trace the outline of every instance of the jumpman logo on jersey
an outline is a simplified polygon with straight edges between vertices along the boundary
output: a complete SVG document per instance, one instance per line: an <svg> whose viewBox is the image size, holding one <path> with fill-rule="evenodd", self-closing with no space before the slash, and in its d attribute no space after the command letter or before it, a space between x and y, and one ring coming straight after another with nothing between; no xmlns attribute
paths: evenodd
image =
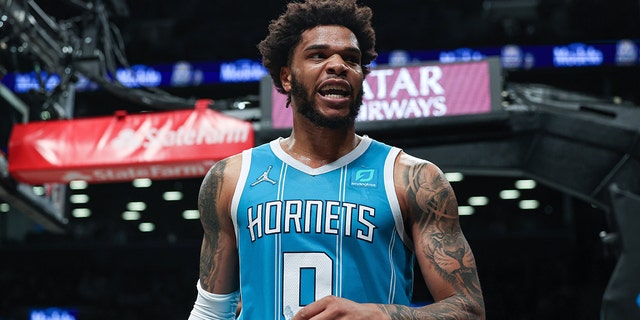
<svg viewBox="0 0 640 320"><path fill-rule="evenodd" d="M273 180L268 176L270 171L272 168L271 164L266 171L262 173L262 175L255 180L250 186L252 187L262 182L268 182L274 185L276 184L276 181Z"/></svg>

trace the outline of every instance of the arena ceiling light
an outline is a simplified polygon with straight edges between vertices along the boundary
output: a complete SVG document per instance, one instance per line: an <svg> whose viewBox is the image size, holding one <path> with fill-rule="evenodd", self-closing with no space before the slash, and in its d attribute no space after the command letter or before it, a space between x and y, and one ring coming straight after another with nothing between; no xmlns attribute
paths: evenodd
<svg viewBox="0 0 640 320"><path fill-rule="evenodd" d="M505 190L501 190L499 194L499 197L504 200L509 200L518 199L520 196L520 190L506 189Z"/></svg>
<svg viewBox="0 0 640 320"><path fill-rule="evenodd" d="M462 173L458 172L448 172L450 173L445 173L445 176L449 182L458 182L463 180L464 179L464 175Z"/></svg>
<svg viewBox="0 0 640 320"><path fill-rule="evenodd" d="M72 216L76 218L87 218L91 216L91 210L87 208L76 208L72 210Z"/></svg>
<svg viewBox="0 0 640 320"><path fill-rule="evenodd" d="M137 201L135 202L129 202L127 205L127 210L132 211L143 211L145 210L147 206L145 202Z"/></svg>
<svg viewBox="0 0 640 320"><path fill-rule="evenodd" d="M468 204L472 206L484 206L488 204L489 202L489 198L485 196L474 196L469 198L468 199Z"/></svg>
<svg viewBox="0 0 640 320"><path fill-rule="evenodd" d="M74 194L69 197L69 201L72 203L77 204L84 204L89 202L89 196L85 194Z"/></svg>
<svg viewBox="0 0 640 320"><path fill-rule="evenodd" d="M152 180L148 178L138 178L140 179L135 179L132 181L132 185L137 188L147 188L151 186L152 184Z"/></svg>
<svg viewBox="0 0 640 320"><path fill-rule="evenodd" d="M537 200L521 200L518 205L520 209L526 210L530 210L537 209L539 206L539 201Z"/></svg>
<svg viewBox="0 0 640 320"><path fill-rule="evenodd" d="M163 193L163 199L166 201L177 201L182 200L183 196L183 193L179 191L167 191Z"/></svg>
<svg viewBox="0 0 640 320"><path fill-rule="evenodd" d="M519 180L515 181L515 187L522 190L525 189L535 189L537 185L536 181L535 180L527 179L521 179L523 180Z"/></svg>
<svg viewBox="0 0 640 320"><path fill-rule="evenodd" d="M473 215L475 212L475 208L472 206L458 206L458 212L460 216L466 216Z"/></svg>
<svg viewBox="0 0 640 320"><path fill-rule="evenodd" d="M144 223L140 223L138 227L139 231L144 232L151 232L155 230L155 224L150 222L142 222Z"/></svg>
<svg viewBox="0 0 640 320"><path fill-rule="evenodd" d="M40 196L46 195L45 194L45 188L42 186L33 186L32 189L34 194Z"/></svg>
<svg viewBox="0 0 640 320"><path fill-rule="evenodd" d="M199 211L194 209L189 209L191 210L184 210L182 214L183 219L188 220L195 220L200 218Z"/></svg>
<svg viewBox="0 0 640 320"><path fill-rule="evenodd" d="M69 186L70 189L73 190L83 190L87 188L88 187L88 183L86 181L80 180L73 180L75 181L70 181Z"/></svg>
<svg viewBox="0 0 640 320"><path fill-rule="evenodd" d="M126 211L122 213L122 219L126 221L133 221L138 220L142 217L141 216L140 212L136 211Z"/></svg>

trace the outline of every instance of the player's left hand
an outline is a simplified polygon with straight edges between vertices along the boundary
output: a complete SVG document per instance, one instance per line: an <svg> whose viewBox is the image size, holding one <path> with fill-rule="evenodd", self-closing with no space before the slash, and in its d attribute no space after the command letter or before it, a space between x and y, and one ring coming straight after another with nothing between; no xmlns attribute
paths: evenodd
<svg viewBox="0 0 640 320"><path fill-rule="evenodd" d="M362 304L346 299L333 296L326 296L308 305L295 314L292 320L305 320L309 319L318 320L329 319L333 320L344 319L355 320L364 319L368 320L381 319L389 319L389 317L385 314L381 308L374 304Z"/></svg>

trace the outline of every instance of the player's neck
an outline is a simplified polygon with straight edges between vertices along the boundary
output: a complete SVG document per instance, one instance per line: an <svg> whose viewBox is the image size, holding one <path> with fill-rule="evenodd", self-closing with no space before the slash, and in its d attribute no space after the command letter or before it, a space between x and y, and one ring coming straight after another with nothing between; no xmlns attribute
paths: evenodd
<svg viewBox="0 0 640 320"><path fill-rule="evenodd" d="M335 161L350 152L357 146L361 139L355 132L354 127L343 129L332 129L315 127L294 128L288 138L282 140L281 143L283 150L299 161L300 161L313 168L319 167Z"/></svg>

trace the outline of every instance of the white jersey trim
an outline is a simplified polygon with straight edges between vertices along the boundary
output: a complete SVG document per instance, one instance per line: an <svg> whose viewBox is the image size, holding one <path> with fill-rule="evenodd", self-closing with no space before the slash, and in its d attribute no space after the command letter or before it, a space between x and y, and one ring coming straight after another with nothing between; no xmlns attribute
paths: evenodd
<svg viewBox="0 0 640 320"><path fill-rule="evenodd" d="M230 212L234 227L234 230L236 238L236 245L238 245L238 225L237 220L238 208L241 196L247 180L252 158L252 153L250 148L246 150L242 151L241 168L238 179L235 189L231 204Z"/></svg>
<svg viewBox="0 0 640 320"><path fill-rule="evenodd" d="M392 147L387 156L384 167L384 176L385 188L388 200L394 219L396 228L405 245L409 248L413 248L412 240L410 239L405 231L402 214L396 192L394 182L394 172L395 160L400 152L402 150L396 147Z"/></svg>
<svg viewBox="0 0 640 320"><path fill-rule="evenodd" d="M283 150L280 141L284 138L280 138L270 141L270 147L275 155L288 165L309 175L318 175L326 173L348 164L356 159L366 151L372 142L371 138L367 136L363 136L361 141L352 151L333 162L317 168L310 167L294 158Z"/></svg>

